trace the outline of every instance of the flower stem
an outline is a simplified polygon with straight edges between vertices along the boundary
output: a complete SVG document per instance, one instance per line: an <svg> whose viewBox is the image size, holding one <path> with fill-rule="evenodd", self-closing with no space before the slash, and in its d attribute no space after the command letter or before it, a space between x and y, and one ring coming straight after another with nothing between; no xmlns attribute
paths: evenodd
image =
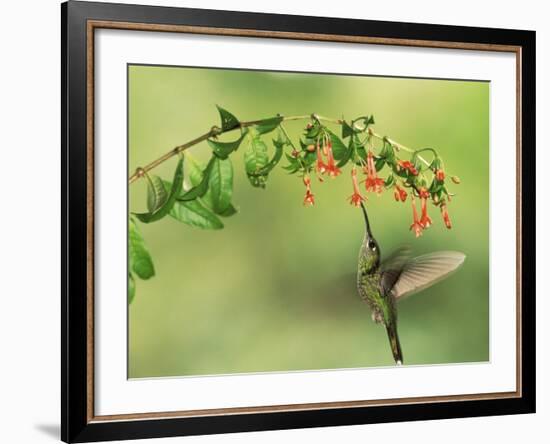
<svg viewBox="0 0 550 444"><path fill-rule="evenodd" d="M129 178L129 184L133 183L140 178L144 177L150 171L171 158L196 145L212 137L216 137L222 134L236 130L264 123L279 116L250 121L240 122L239 126L228 130L224 130L214 125L209 131L194 139L184 144L175 147L160 157L153 161L143 167L138 167L134 173ZM299 115L283 117L282 122L302 120L310 120L313 118L317 120L330 122L336 124L342 124L342 120L321 116L314 114L308 114L304 115ZM399 150L415 153L415 151L386 137L385 139L393 146ZM374 132L369 127L368 131L371 136L384 141L384 137ZM294 149L295 147L283 126L280 123L280 127ZM425 159L418 155L417 157L427 165L431 165Z"/></svg>

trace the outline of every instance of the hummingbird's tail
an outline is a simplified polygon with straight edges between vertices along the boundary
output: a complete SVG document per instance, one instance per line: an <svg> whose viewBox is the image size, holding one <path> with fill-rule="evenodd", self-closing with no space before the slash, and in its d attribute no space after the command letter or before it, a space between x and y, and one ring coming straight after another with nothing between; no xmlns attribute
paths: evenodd
<svg viewBox="0 0 550 444"><path fill-rule="evenodd" d="M397 365L402 365L403 361L403 357L401 348L395 324L391 325L386 325L386 328L391 348L394 359Z"/></svg>

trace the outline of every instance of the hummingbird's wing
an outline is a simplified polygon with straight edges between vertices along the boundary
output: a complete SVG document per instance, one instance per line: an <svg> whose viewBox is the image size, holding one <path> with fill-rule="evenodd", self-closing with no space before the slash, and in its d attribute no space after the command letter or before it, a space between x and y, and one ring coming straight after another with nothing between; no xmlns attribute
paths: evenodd
<svg viewBox="0 0 550 444"><path fill-rule="evenodd" d="M409 262L412 252L411 246L404 245L394 251L386 258L382 262L380 268L381 275L380 282L384 294L389 294L403 271L405 266Z"/></svg>
<svg viewBox="0 0 550 444"><path fill-rule="evenodd" d="M427 288L442 280L447 277L461 266L466 257L463 253L454 251L441 251L416 257L405 264L401 272L392 289L393 295L398 300Z"/></svg>

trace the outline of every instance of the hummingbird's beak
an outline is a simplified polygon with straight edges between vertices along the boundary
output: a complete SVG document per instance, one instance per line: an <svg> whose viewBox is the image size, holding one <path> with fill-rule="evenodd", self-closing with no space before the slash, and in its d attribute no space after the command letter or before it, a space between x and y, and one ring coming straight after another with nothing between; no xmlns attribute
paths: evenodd
<svg viewBox="0 0 550 444"><path fill-rule="evenodd" d="M373 238L371 230L367 212L365 207L363 203L361 201L361 207L364 215L366 227L366 232L369 239L371 239Z"/></svg>

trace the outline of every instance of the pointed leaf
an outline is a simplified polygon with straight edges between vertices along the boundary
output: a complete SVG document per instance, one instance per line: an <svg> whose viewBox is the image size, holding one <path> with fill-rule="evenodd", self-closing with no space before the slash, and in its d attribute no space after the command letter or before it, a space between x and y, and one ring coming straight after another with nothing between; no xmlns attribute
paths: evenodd
<svg viewBox="0 0 550 444"><path fill-rule="evenodd" d="M187 178L191 187L191 188L195 187L200 184L203 178L203 172L204 168L201 162L200 162L190 155L186 154L185 156L187 160L186 164L187 166Z"/></svg>
<svg viewBox="0 0 550 444"><path fill-rule="evenodd" d="M187 153L188 176L187 176L192 187L196 187L202 182L203 178L203 172L205 169L203 165L198 161L192 157ZM212 191L208 188L205 194L200 197L200 201L207 207L211 209L213 208L212 197Z"/></svg>
<svg viewBox="0 0 550 444"><path fill-rule="evenodd" d="M332 149L335 161L336 160L340 160L345 157L345 156L347 152L347 148L343 143L339 137L331 131L327 129L327 131L330 137L332 145Z"/></svg>
<svg viewBox="0 0 550 444"><path fill-rule="evenodd" d="M344 139L354 134L354 130L353 129L346 121L342 121L342 138L344 138Z"/></svg>
<svg viewBox="0 0 550 444"><path fill-rule="evenodd" d="M239 139L232 142L220 142L209 139L207 141L209 145L217 156L223 159L227 158L233 151L237 150L246 134L246 132L244 132Z"/></svg>
<svg viewBox="0 0 550 444"><path fill-rule="evenodd" d="M341 160L337 163L337 167L341 168L347 164L355 155L356 146L359 145L359 140L358 142L357 137L354 133L350 139L345 155L340 159Z"/></svg>
<svg viewBox="0 0 550 444"><path fill-rule="evenodd" d="M147 206L150 213L152 213L159 209L164 203L169 195L164 188L162 181L159 176L153 175L147 175L148 189L147 202Z"/></svg>
<svg viewBox="0 0 550 444"><path fill-rule="evenodd" d="M205 207L197 200L193 200L191 201L177 201L170 212L170 216L181 222L191 226L206 229L219 229L223 228L223 224L217 216Z"/></svg>
<svg viewBox="0 0 550 444"><path fill-rule="evenodd" d="M254 126L256 130L259 135L268 133L276 129L283 120L283 116L279 116L272 118L263 120L262 122Z"/></svg>
<svg viewBox="0 0 550 444"><path fill-rule="evenodd" d="M183 158L180 158L177 165L174 175L171 188L167 198L160 208L159 208L154 212L135 214L136 217L141 221L145 223L149 223L157 221L161 219L169 213L181 192L183 184Z"/></svg>
<svg viewBox="0 0 550 444"><path fill-rule="evenodd" d="M196 198L204 196L208 190L209 180L210 176L210 172L213 167L214 163L217 158L216 156L212 156L206 168L202 173L202 178L200 182L195 186L189 190L180 195L177 199L177 201L191 201L196 199Z"/></svg>
<svg viewBox="0 0 550 444"><path fill-rule="evenodd" d="M234 128L239 126L240 124L238 120L233 114L226 110L216 105L220 115L221 123L221 127L223 131L227 131Z"/></svg>
<svg viewBox="0 0 550 444"><path fill-rule="evenodd" d="M210 170L209 177L209 190L211 194L211 198L212 208L216 214L222 213L228 208L231 203L233 184L233 168L230 158L223 160L216 157Z"/></svg>
<svg viewBox="0 0 550 444"><path fill-rule="evenodd" d="M258 173L269 163L267 148L266 144L263 142L257 134L250 134L248 138L248 145L244 155L245 169L248 177L252 185L256 187L265 187L265 177Z"/></svg>
<svg viewBox="0 0 550 444"><path fill-rule="evenodd" d="M223 212L219 213L218 214L223 217L228 217L232 216L238 212L238 210L232 205L234 204L230 204Z"/></svg>
<svg viewBox="0 0 550 444"><path fill-rule="evenodd" d="M143 239L133 218L129 217L128 245L129 249L129 269L142 279L148 279L154 276L155 272L153 263L150 255L146 247Z"/></svg>

